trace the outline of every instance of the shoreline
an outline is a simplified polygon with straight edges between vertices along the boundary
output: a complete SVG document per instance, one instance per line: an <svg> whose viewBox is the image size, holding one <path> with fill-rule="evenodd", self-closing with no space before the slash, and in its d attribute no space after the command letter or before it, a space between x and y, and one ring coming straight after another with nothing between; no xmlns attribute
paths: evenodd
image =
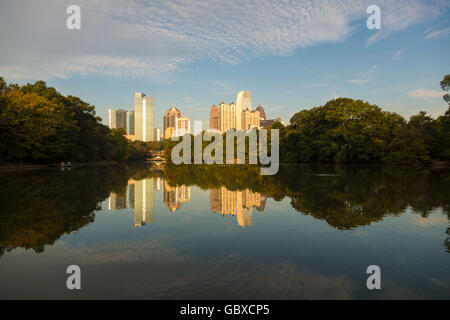
<svg viewBox="0 0 450 320"><path fill-rule="evenodd" d="M121 162L110 160L112 161L98 161L82 163L71 163L70 165L66 165L62 166L60 163L56 164L55 163L47 164L19 164L15 163L0 165L0 171L13 171L30 170L53 169L65 169L63 170L79 167L90 167L99 166L104 167L117 165Z"/></svg>
<svg viewBox="0 0 450 320"><path fill-rule="evenodd" d="M118 161L114 161L98 161L83 163L71 163L70 165L52 164L19 164L15 163L0 165L0 171L13 171L32 170L55 169L63 169L63 170L80 167L105 167L118 165L121 163ZM288 164L300 165L305 164L309 165L314 164L320 165L321 164L348 165L365 166L370 165L393 166L397 166L415 168L421 167L424 168L426 167L436 169L446 169L450 168L450 162L448 161L434 160L427 164L405 164L383 163L384 162L376 163L314 163L292 162L287 162L281 161L280 164ZM168 163L168 161L164 161L163 163Z"/></svg>

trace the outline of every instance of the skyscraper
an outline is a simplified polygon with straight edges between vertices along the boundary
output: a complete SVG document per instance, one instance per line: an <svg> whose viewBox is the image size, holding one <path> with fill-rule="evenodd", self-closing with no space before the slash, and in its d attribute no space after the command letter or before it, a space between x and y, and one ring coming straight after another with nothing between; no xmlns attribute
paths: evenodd
<svg viewBox="0 0 450 320"><path fill-rule="evenodd" d="M242 128L243 130L247 130L253 128L259 128L260 126L260 115L259 111L252 111L248 109L247 109L242 112Z"/></svg>
<svg viewBox="0 0 450 320"><path fill-rule="evenodd" d="M128 111L127 114L127 135L135 135L135 112L133 111Z"/></svg>
<svg viewBox="0 0 450 320"><path fill-rule="evenodd" d="M176 108L172 107L165 113L164 118L164 138L169 139L174 136L179 137L177 136L182 136L186 134L191 133L190 123L190 119L186 117L182 116L181 112Z"/></svg>
<svg viewBox="0 0 450 320"><path fill-rule="evenodd" d="M154 97L148 97L142 93L135 93L134 98L135 120L135 140L140 140L145 142L150 141L154 141Z"/></svg>
<svg viewBox="0 0 450 320"><path fill-rule="evenodd" d="M210 129L213 130L219 130L219 112L218 107L214 104L213 104L210 110Z"/></svg>
<svg viewBox="0 0 450 320"><path fill-rule="evenodd" d="M264 108L263 107L260 103L256 109L256 111L259 111L260 115L260 119L263 120L267 120Z"/></svg>
<svg viewBox="0 0 450 320"><path fill-rule="evenodd" d="M236 109L235 113L236 117L236 129L242 129L241 124L242 126L242 122L241 118L242 112L244 109L244 91L240 91L237 96L236 103Z"/></svg>
<svg viewBox="0 0 450 320"><path fill-rule="evenodd" d="M126 130L127 128L127 112L126 110L118 109L110 109L108 110L109 118L109 127L112 129L122 128Z"/></svg>
<svg viewBox="0 0 450 320"><path fill-rule="evenodd" d="M250 91L248 91L244 93L243 100L243 110L252 110L251 94Z"/></svg>
<svg viewBox="0 0 450 320"><path fill-rule="evenodd" d="M219 113L219 131L224 132L225 132L230 129L235 129L236 127L236 108L234 104L234 103L229 104L225 104L225 102L223 102L219 105L218 109Z"/></svg>

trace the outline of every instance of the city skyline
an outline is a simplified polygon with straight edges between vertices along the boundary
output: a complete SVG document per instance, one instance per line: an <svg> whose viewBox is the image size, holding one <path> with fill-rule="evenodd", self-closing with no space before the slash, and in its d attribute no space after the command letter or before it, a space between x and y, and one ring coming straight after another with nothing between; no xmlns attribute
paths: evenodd
<svg viewBox="0 0 450 320"><path fill-rule="evenodd" d="M129 93L136 91L151 93L155 98L155 127L162 127L162 117L167 107L181 105L191 119L202 120L205 128L209 120L205 113L211 101L234 101L239 88L249 88L256 98L254 105L263 102L267 113L274 116L279 114L286 123L295 112L318 106L335 97L347 97L369 101L388 111L395 111L407 117L423 109L435 117L444 113L447 108L442 98L439 82L450 67L446 54L450 46L449 3L445 1L430 2L422 0L380 1L382 30L369 30L366 26L368 1L341 1L339 5L320 1L304 1L276 3L269 1L246 1L247 10L242 13L240 2L204 3L202 9L194 4L178 2L170 4L158 1L131 6L120 1L108 4L92 3L83 0L78 3L82 12L81 30L67 30L65 26L67 1L45 1L37 3L17 1L2 3L0 13L0 28L16 30L14 39L3 32L0 37L8 45L0 54L2 75L10 82L27 83L41 79L65 93L77 95L96 106L97 113L108 125L108 108L132 109ZM178 23L161 20L161 16L172 16ZM203 21L202 25L192 26L191 21Z"/></svg>

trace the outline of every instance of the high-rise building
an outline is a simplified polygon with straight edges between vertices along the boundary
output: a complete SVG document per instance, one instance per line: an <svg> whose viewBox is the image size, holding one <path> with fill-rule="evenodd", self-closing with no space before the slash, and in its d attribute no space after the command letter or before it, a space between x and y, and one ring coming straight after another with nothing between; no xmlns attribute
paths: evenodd
<svg viewBox="0 0 450 320"><path fill-rule="evenodd" d="M159 142L160 140L161 142L161 129L159 128L155 128L154 131L155 131L154 134L154 140Z"/></svg>
<svg viewBox="0 0 450 320"><path fill-rule="evenodd" d="M189 134L191 133L190 120L189 118L183 116L179 116L176 120L175 135L176 136L180 137L186 135L184 134Z"/></svg>
<svg viewBox="0 0 450 320"><path fill-rule="evenodd" d="M135 112L133 111L127 111L127 135L135 135Z"/></svg>
<svg viewBox="0 0 450 320"><path fill-rule="evenodd" d="M181 112L176 108L172 107L165 113L164 118L164 138L169 139L174 136L178 137L187 134L191 133L190 120L189 118L182 116Z"/></svg>
<svg viewBox="0 0 450 320"><path fill-rule="evenodd" d="M267 120L264 108L263 107L261 104L259 104L255 111L259 111L261 120Z"/></svg>
<svg viewBox="0 0 450 320"><path fill-rule="evenodd" d="M244 91L240 91L237 96L236 103L236 109L235 113L236 119L236 129L242 129L241 124L242 126L242 123L241 116L244 109L244 96L245 92Z"/></svg>
<svg viewBox="0 0 450 320"><path fill-rule="evenodd" d="M122 128L126 130L127 130L127 112L126 110L118 109L110 109L108 110L109 118L109 127L112 129Z"/></svg>
<svg viewBox="0 0 450 320"><path fill-rule="evenodd" d="M236 114L235 116L236 109L234 103L229 104L225 104L225 102L223 102L219 105L218 109L219 113L219 131L224 132L225 132L230 129L235 129L236 127Z"/></svg>
<svg viewBox="0 0 450 320"><path fill-rule="evenodd" d="M164 120L163 118L164 123L163 130L163 134L165 139L170 139L174 134L176 123L176 117L181 116L181 112L176 108L175 107L171 107L164 115Z"/></svg>
<svg viewBox="0 0 450 320"><path fill-rule="evenodd" d="M210 110L210 129L213 130L219 130L219 126L220 120L219 115L219 111L218 107L214 104L213 104Z"/></svg>
<svg viewBox="0 0 450 320"><path fill-rule="evenodd" d="M148 97L142 93L135 93L134 97L135 127L135 140L140 140L146 142L150 141L154 141L154 97Z"/></svg>
<svg viewBox="0 0 450 320"><path fill-rule="evenodd" d="M254 128L259 128L260 126L260 116L259 111L252 111L248 109L247 109L242 112L242 129L244 130L248 130Z"/></svg>
<svg viewBox="0 0 450 320"><path fill-rule="evenodd" d="M244 93L243 100L243 110L252 110L251 94L250 91L248 91Z"/></svg>

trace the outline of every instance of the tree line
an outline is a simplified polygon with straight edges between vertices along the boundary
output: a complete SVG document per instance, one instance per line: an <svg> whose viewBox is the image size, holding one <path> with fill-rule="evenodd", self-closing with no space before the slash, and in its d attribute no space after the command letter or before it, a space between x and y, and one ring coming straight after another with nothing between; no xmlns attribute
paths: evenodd
<svg viewBox="0 0 450 320"><path fill-rule="evenodd" d="M118 161L133 160L144 160L146 153L153 147L143 142L131 142L126 139L124 129L111 129L101 123L101 118L96 115L95 107L77 97L69 95L65 96L52 87L48 87L44 81L39 81L21 86L17 84L7 84L4 79L0 76L0 162L50 163L63 161L80 162L88 162L110 160Z"/></svg>
<svg viewBox="0 0 450 320"><path fill-rule="evenodd" d="M298 112L290 120L290 124L285 127L280 123L275 123L271 128L280 130L280 159L289 162L363 163L368 162L409 163L428 162L434 159L446 161L450 160L450 97L448 93L442 97L449 105L449 109L441 116L435 119L423 111L410 117L409 122L400 115L394 112L384 111L377 106L364 101L347 98L340 98L329 101L325 105ZM450 87L450 75L446 75L441 83L442 90L448 91Z"/></svg>

